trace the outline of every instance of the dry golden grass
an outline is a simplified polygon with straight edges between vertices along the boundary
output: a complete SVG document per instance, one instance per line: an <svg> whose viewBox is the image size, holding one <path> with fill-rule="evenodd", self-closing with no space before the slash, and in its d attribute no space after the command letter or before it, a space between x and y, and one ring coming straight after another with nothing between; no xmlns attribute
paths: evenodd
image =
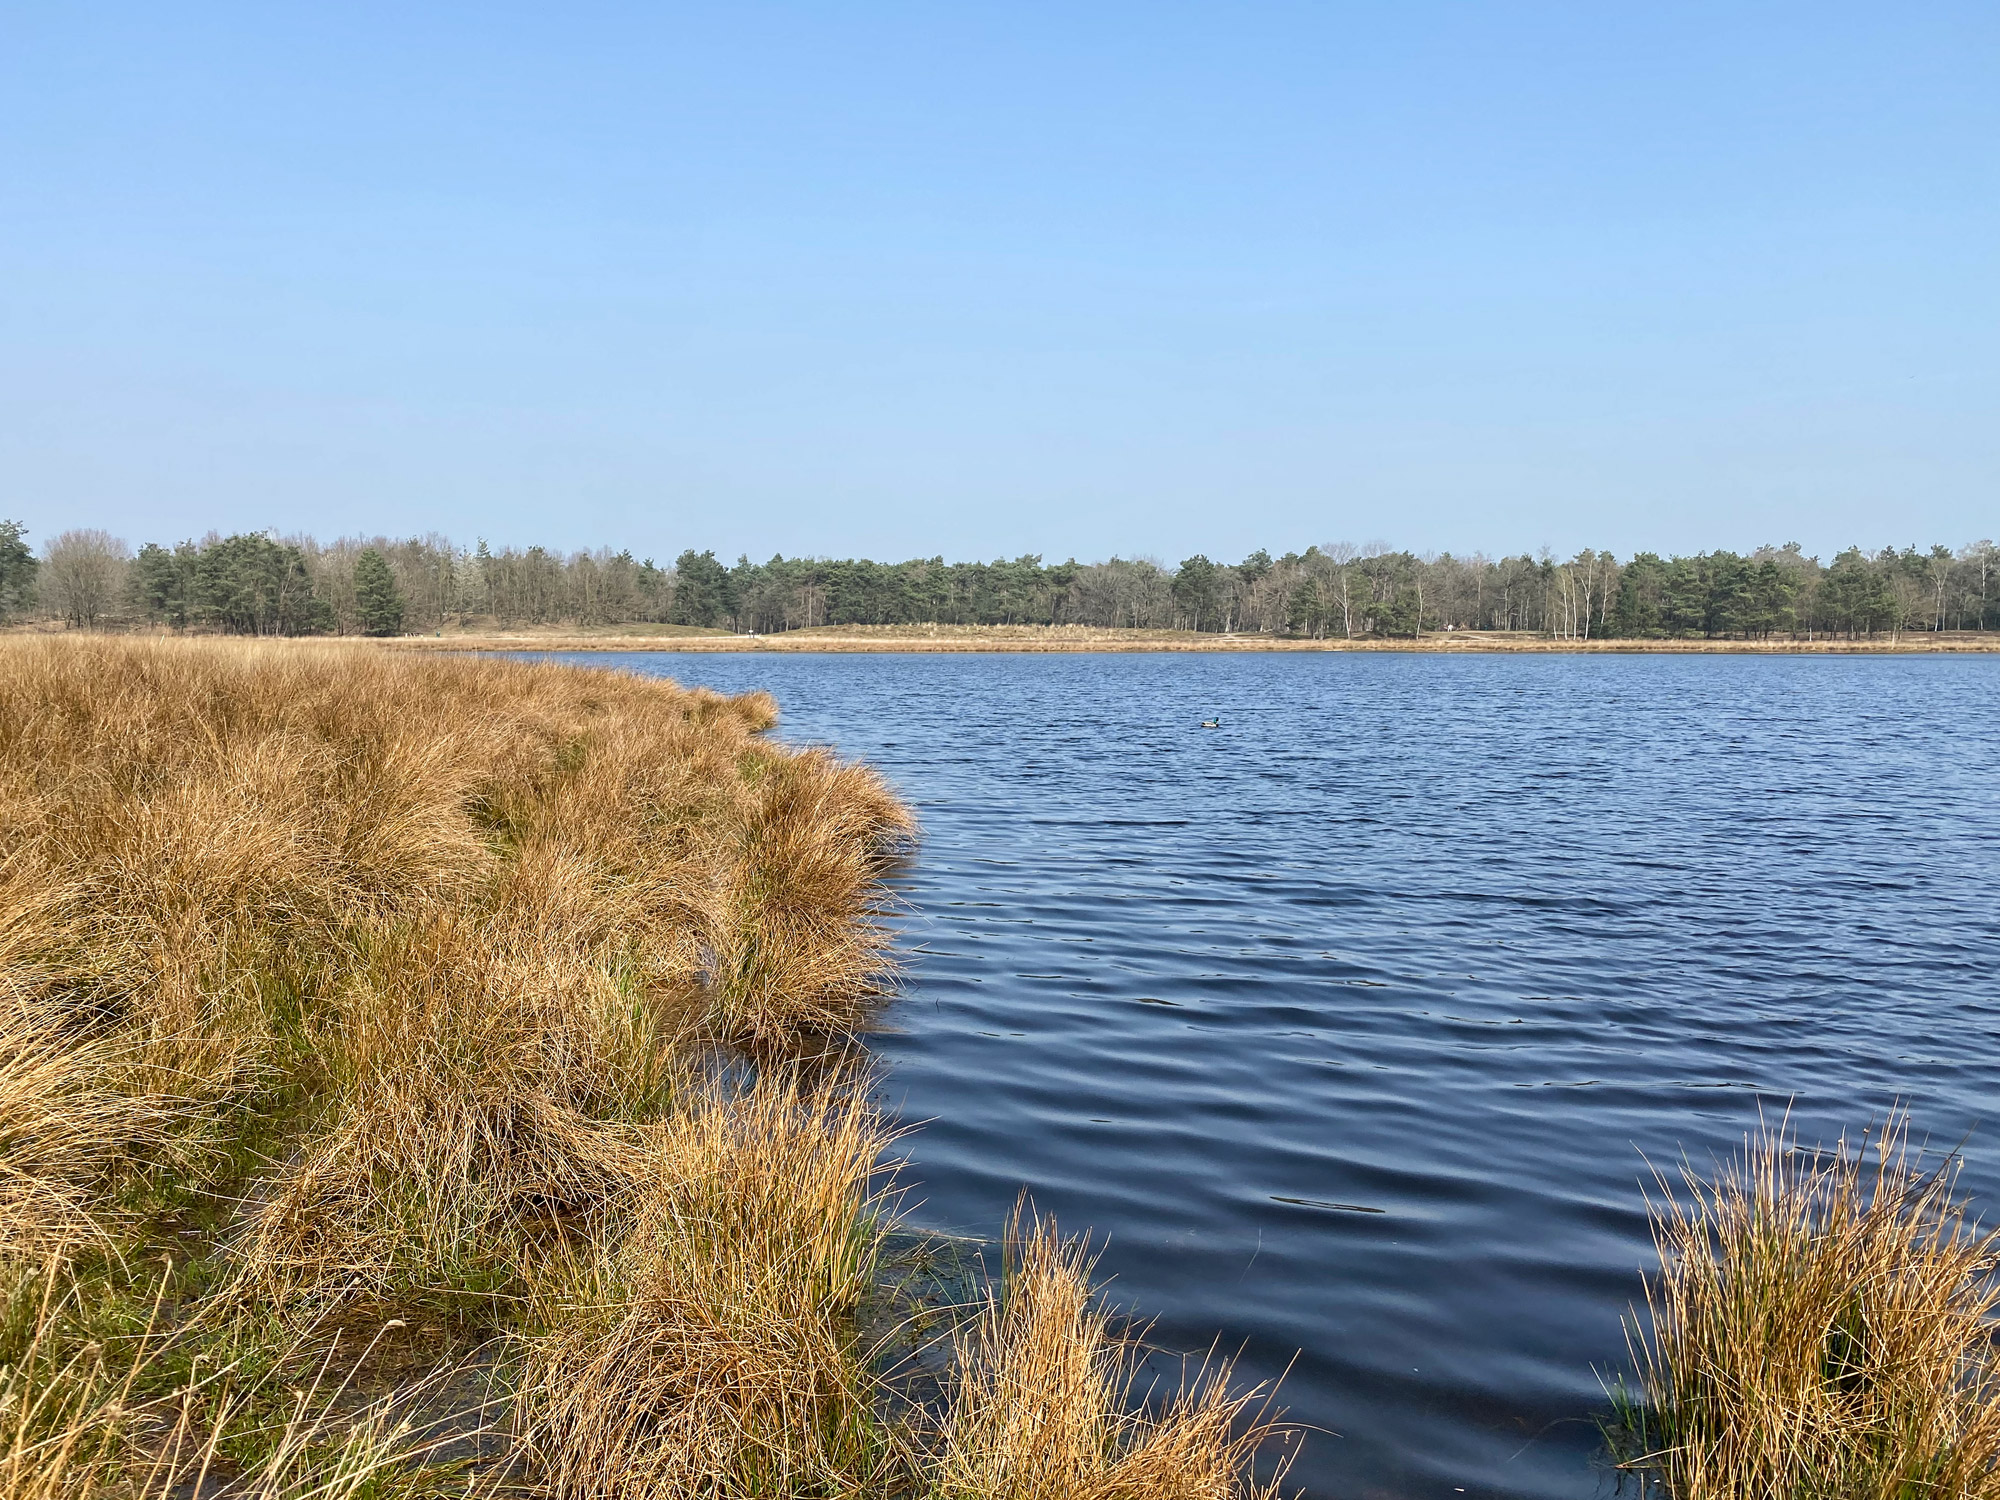
<svg viewBox="0 0 2000 1500"><path fill-rule="evenodd" d="M644 1109L673 1037L695 1031L780 1041L849 1023L885 973L884 935L871 918L883 859L911 823L872 773L759 739L775 712L763 695L734 700L610 673L305 646L44 639L9 641L0 661L0 895L18 1051L0 1081L0 1127L33 1142L32 1190L11 1176L1 1201L71 1237L80 1225L73 1200L105 1158L103 1069L52 1036L109 1038L132 1075L125 1093L157 1110L290 1084L326 1105L262 1201L241 1242L251 1277L352 1290L422 1277L498 1232L510 1215L593 1203L618 1185L613 1122Z"/></svg>
<svg viewBox="0 0 2000 1500"><path fill-rule="evenodd" d="M106 1242L114 1215L105 1201L105 1188L122 1159L160 1147L169 1115L151 1102L106 1086L116 1054L107 1045L71 1035L50 1008L15 997L0 997L0 1262L65 1257L90 1244Z"/></svg>
<svg viewBox="0 0 2000 1500"><path fill-rule="evenodd" d="M157 1298L146 1330L113 1349L98 1341L70 1351L51 1348L50 1332L61 1320L56 1276L47 1275L33 1335L16 1362L0 1368L0 1495L9 1500L184 1500L220 1489L242 1500L359 1500L363 1495L395 1493L397 1479L415 1473L441 1442L424 1434L408 1393L368 1403L336 1422L326 1408L342 1393L326 1359L297 1358L251 1372L240 1359L199 1366L159 1388L168 1339L160 1330ZM280 1389L277 1376L301 1366L304 1388ZM231 1454L254 1453L246 1463Z"/></svg>
<svg viewBox="0 0 2000 1500"><path fill-rule="evenodd" d="M1204 1368L1153 1416L1136 1409L1132 1389L1138 1343L1118 1333L1091 1288L1092 1257L1084 1242L1060 1238L1054 1222L1018 1216L1010 1232L1004 1286L983 1309L962 1354L964 1368L944 1430L935 1489L942 1500L1220 1500L1256 1492L1246 1481L1252 1457L1274 1430L1252 1407L1259 1392L1231 1390L1227 1363Z"/></svg>
<svg viewBox="0 0 2000 1500"><path fill-rule="evenodd" d="M2000 1389L1994 1365L1995 1237L1972 1227L1953 1191L1955 1160L1926 1168L1897 1119L1869 1146L1801 1152L1782 1129L1765 1131L1710 1181L1685 1171L1685 1197L1669 1194L1654 1215L1663 1271L1649 1290L1650 1340L1635 1339L1641 1398L1627 1422L1636 1465L1656 1473L1676 1500L1904 1500L2000 1496Z"/></svg>
<svg viewBox="0 0 2000 1500"><path fill-rule="evenodd" d="M727 1099L674 1113L648 1145L649 1167L635 1193L634 1222L615 1240L598 1239L556 1270L540 1297L551 1334L535 1343L528 1361L519 1421L551 1493L561 1500L643 1500L643 1496L848 1494L883 1478L892 1457L872 1429L871 1393L852 1330L852 1314L871 1278L877 1241L869 1182L890 1133L859 1092L810 1090L789 1073Z"/></svg>
<svg viewBox="0 0 2000 1500"><path fill-rule="evenodd" d="M339 1329L421 1322L438 1370L496 1333L513 1353L512 1484L554 1498L1018 1493L1014 1459L972 1434L1017 1396L1030 1427L1096 1432L1102 1460L1079 1495L1234 1495L1257 1430L1214 1379L1151 1420L1124 1412L1123 1353L1090 1313L1073 1314L1103 1375L1088 1413L1050 1407L1043 1332L1003 1345L998 1322L977 1344L952 1448L892 1427L854 1312L877 1274L879 1159L893 1132L823 1044L850 1029L889 975L881 877L913 821L871 771L766 741L775 706L607 672L320 644L15 637L0 647L0 1273L50 1267L41 1305L0 1298L0 1500L168 1500L208 1477L267 1500L461 1493L484 1480L419 1463L407 1402L356 1406L325 1376ZM1037 1250L1087 1294L1080 1261L1038 1238ZM1046 1276L1008 1300L1009 1316L1058 1294ZM175 1263L149 1303L136 1266ZM965 1488L975 1450L995 1488Z"/></svg>
<svg viewBox="0 0 2000 1500"><path fill-rule="evenodd" d="M742 1001L783 986L808 1018L842 1021L883 970L881 936L866 922L884 847L909 831L908 816L871 773L761 740L776 711L764 694L733 699L622 675L522 663L407 657L341 647L12 638L0 652L0 886L6 910L36 905L40 951L11 955L42 963L69 994L134 1020L189 1077L228 1087L259 1061L258 987L276 979L313 984L330 951L353 951L363 926L470 913L521 930L572 965L622 964L653 986L721 979L741 1026L776 1035L786 1026ZM836 928L850 939L832 964L816 939Z"/></svg>

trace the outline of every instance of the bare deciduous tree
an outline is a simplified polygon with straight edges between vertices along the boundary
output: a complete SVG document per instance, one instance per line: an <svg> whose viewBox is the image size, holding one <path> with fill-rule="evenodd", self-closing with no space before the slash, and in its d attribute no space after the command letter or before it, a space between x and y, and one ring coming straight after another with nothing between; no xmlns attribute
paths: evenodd
<svg viewBox="0 0 2000 1500"><path fill-rule="evenodd" d="M112 608L119 597L131 552L124 541L99 528L67 530L50 541L40 570L45 600L55 613L76 628L94 628Z"/></svg>
<svg viewBox="0 0 2000 1500"><path fill-rule="evenodd" d="M1363 549L1350 542L1338 541L1325 544L1319 549L1334 567L1334 596L1341 610L1344 636L1351 638L1353 634L1353 610L1356 602L1352 585L1351 566L1364 555Z"/></svg>

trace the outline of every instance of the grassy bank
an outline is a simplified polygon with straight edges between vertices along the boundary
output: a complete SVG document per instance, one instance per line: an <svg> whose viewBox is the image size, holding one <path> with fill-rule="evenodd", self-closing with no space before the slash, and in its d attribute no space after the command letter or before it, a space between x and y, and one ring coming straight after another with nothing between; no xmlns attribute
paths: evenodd
<svg viewBox="0 0 2000 1500"><path fill-rule="evenodd" d="M263 1497L524 1494L592 1500L644 1496L1220 1497L1243 1494L1260 1429L1218 1372L1142 1412L1129 1401L1130 1347L1091 1299L1084 1253L1032 1219L1016 1227L1011 1272L977 1305L939 1321L944 1375L928 1393L901 1392L862 1332L864 1306L898 1319L885 1243L894 1219L882 1159L894 1135L841 1042L891 977L880 877L914 829L908 811L865 769L767 741L774 705L602 672L341 645L11 637L0 648L0 1498L181 1500L219 1490Z"/></svg>
<svg viewBox="0 0 2000 1500"><path fill-rule="evenodd" d="M826 626L753 636L683 627L476 627L390 641L399 649L427 649L769 652L1084 653L1149 652L1387 652L1551 654L1776 654L1987 653L2000 651L2000 634L1988 632L1915 632L1857 640L1562 639L1531 632L1467 631L1428 633L1417 639L1340 638L1314 639L1277 635L1038 625L1002 626L907 625L903 626Z"/></svg>

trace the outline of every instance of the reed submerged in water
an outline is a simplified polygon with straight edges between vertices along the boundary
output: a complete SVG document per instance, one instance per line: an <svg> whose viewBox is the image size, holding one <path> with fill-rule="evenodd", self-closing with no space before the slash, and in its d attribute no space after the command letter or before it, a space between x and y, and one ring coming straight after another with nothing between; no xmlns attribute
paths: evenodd
<svg viewBox="0 0 2000 1500"><path fill-rule="evenodd" d="M165 1499L220 1481L260 1498L463 1493L495 1486L556 1497L871 1495L1225 1497L1250 1490L1240 1398L1208 1379L1149 1420L1131 1415L1122 1379L1093 1384L1107 1487L1056 1490L986 1451L1012 1423L1046 1425L1044 1384L1015 1377L974 1318L952 1421L892 1418L854 1313L873 1286L889 1211L880 1161L894 1134L854 1071L824 1058L889 977L880 877L914 824L868 770L764 740L774 706L611 673L486 660L394 657L329 646L17 638L0 649L0 1021L0 1500ZM1017 1280L1001 1294L1032 1323L1041 1300L1089 1296L1081 1265ZM1150 1452L1177 1443L1206 1462L1133 1468L1135 1421Z"/></svg>
<svg viewBox="0 0 2000 1500"><path fill-rule="evenodd" d="M1685 1197L1669 1192L1653 1214L1663 1270L1647 1291L1651 1334L1632 1333L1640 1387L1613 1435L1627 1466L1657 1477L1674 1500L1720 1500L1724 1497L1849 1497L1859 1500L2000 1496L2000 1372L1995 1365L1995 1234L1972 1226L1954 1190L1956 1158L1926 1166L1898 1117L1870 1143L1802 1151L1783 1128L1764 1131L1710 1180L1684 1170Z"/></svg>

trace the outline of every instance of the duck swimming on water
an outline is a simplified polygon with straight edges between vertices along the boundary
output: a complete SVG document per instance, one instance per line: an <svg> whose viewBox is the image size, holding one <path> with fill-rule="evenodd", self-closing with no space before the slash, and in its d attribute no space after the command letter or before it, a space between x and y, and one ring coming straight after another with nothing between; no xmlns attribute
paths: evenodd
<svg viewBox="0 0 2000 1500"><path fill-rule="evenodd" d="M1205 729L1218 729L1220 725L1219 717L1203 720L1200 726Z"/></svg>

